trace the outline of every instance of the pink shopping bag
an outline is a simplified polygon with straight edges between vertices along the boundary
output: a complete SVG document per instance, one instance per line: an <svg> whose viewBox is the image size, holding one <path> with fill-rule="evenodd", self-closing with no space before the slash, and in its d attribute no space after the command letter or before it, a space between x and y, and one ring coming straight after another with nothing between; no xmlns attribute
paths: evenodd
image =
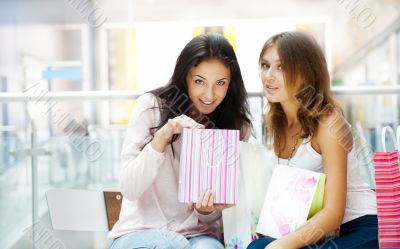
<svg viewBox="0 0 400 249"><path fill-rule="evenodd" d="M197 202L201 192L212 191L215 195L214 203L229 204L236 204L237 198L237 171L239 160L239 130L205 129L192 129L184 128L182 135L182 146L180 158L179 179L179 202Z"/></svg>
<svg viewBox="0 0 400 249"><path fill-rule="evenodd" d="M384 152L378 152L374 153L374 161L377 205L378 215L379 239L379 244L380 248L400 248L400 180L398 143L400 139L400 126L397 130L397 144L395 141L393 130L389 127L384 127L382 131L382 143ZM394 142L395 147L394 151L387 152L385 142L386 132L389 132Z"/></svg>

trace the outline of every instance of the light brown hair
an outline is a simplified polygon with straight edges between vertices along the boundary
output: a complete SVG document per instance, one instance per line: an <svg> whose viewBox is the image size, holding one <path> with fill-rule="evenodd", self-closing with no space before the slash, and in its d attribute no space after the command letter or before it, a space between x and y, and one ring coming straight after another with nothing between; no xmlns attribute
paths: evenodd
<svg viewBox="0 0 400 249"><path fill-rule="evenodd" d="M307 138L312 137L316 130L320 119L329 114L334 110L342 111L340 107L333 97L330 88L330 79L324 54L322 50L314 38L310 35L306 33L297 31L279 33L273 36L266 41L262 48L259 59L259 66L261 66L261 61L263 56L267 49L275 46L282 64L284 80L289 97L292 96L297 100L300 106L297 113L297 117L301 125L302 129L301 138ZM287 119L280 103L273 103L269 102L269 108L266 117L268 141L273 142L275 152L278 152L286 146L284 141L286 141L284 129L287 125Z"/></svg>

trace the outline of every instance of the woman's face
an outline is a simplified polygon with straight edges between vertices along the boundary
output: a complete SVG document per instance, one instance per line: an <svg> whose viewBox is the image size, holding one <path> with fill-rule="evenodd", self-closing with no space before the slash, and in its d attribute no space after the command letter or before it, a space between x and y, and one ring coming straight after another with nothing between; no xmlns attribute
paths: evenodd
<svg viewBox="0 0 400 249"><path fill-rule="evenodd" d="M277 51L276 46L271 46L265 51L262 57L260 67L260 75L263 86L263 88L265 95L269 102L275 103L279 102L283 102L289 99L288 93L285 85L284 74L283 68L282 68L280 59Z"/></svg>
<svg viewBox="0 0 400 249"><path fill-rule="evenodd" d="M209 59L201 62L198 66L192 67L186 77L189 98L198 111L203 114L211 114L225 98L230 82L231 75L229 67L225 66L223 63L216 59Z"/></svg>

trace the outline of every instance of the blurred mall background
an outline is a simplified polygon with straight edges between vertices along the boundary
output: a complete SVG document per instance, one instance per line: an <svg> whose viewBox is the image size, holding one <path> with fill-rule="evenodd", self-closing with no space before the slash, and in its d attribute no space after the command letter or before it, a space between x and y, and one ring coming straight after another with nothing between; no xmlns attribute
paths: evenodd
<svg viewBox="0 0 400 249"><path fill-rule="evenodd" d="M265 101L262 97L257 65L259 52L264 41L274 33L296 29L305 30L314 35L325 51L332 78L332 88L344 109L346 117L352 125L362 172L366 181L374 188L371 153L381 149L379 132L384 125L400 125L400 0L394 0L202 0L114 0L0 0L0 248L33 248L35 244L30 234L33 222L38 222L66 248L107 248L110 242L106 238L106 232L53 231L49 218L45 192L52 188L70 188L104 190L117 190L117 179L119 155L128 119L138 94L165 84L171 75L178 53L193 36L210 31L219 32L226 36L235 48L250 97L251 109L255 131L251 142L263 144L263 129L262 112Z"/></svg>

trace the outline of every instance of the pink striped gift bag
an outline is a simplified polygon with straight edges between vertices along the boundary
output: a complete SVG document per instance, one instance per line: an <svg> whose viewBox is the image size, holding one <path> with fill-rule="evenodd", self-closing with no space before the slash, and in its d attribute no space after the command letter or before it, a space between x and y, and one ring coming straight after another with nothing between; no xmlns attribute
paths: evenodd
<svg viewBox="0 0 400 249"><path fill-rule="evenodd" d="M239 130L207 129L194 129L184 128L182 135L182 145L180 158L179 179L179 202L197 202L201 192L205 192L211 190L215 195L214 203L227 204L236 204L237 196L237 171L239 160Z"/></svg>
<svg viewBox="0 0 400 249"><path fill-rule="evenodd" d="M388 126L383 128L382 135L383 152L375 152L374 155L375 180L376 186L377 205L378 215L379 241L380 248L400 248L400 184L399 155L398 146L400 138L400 127L397 128L397 143L395 142L394 131ZM395 150L387 152L386 147L386 133L389 132L393 140Z"/></svg>

